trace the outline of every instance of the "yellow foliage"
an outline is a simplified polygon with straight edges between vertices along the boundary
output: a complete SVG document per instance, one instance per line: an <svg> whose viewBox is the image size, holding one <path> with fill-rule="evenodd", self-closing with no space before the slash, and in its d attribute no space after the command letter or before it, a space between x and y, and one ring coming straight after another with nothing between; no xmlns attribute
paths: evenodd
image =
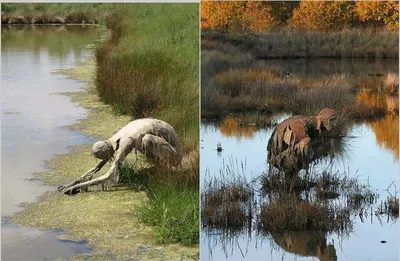
<svg viewBox="0 0 400 261"><path fill-rule="evenodd" d="M302 1L299 6L293 12L291 23L294 27L307 30L324 31L332 31L341 30L347 27L350 27L354 18L354 2L350 1Z"/></svg>
<svg viewBox="0 0 400 261"><path fill-rule="evenodd" d="M379 23L383 23L388 29L395 31L399 30L399 1L363 1L361 2L357 2L355 6L355 11L357 15L360 20L365 22L370 21L374 21Z"/></svg>

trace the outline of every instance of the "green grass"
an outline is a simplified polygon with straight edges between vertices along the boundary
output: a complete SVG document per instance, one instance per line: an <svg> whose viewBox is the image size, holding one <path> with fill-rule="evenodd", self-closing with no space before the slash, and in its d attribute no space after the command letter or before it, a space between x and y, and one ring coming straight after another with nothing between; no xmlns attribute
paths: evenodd
<svg viewBox="0 0 400 261"><path fill-rule="evenodd" d="M151 117L162 119L173 126L182 140L185 152L198 154L199 106L199 36L198 4L123 4L117 6L118 11L107 18L107 25L111 30L111 38L96 49L97 74L96 79L96 87L103 102L111 105L115 114L126 113L134 118ZM197 244L199 240L198 162L198 157L194 157L187 169L173 172L157 167L146 172L145 177L138 175L128 166L121 170L123 182L133 182L135 187L144 188L150 200L142 205L138 211L139 220L145 224L152 226L159 243L181 243L187 245Z"/></svg>
<svg viewBox="0 0 400 261"><path fill-rule="evenodd" d="M163 243L172 243L179 242L187 245L191 245L199 242L199 203L198 190L195 188L187 189L172 185L166 185L150 189L148 193L150 200L139 207L138 212L138 219L144 223L153 227L158 242Z"/></svg>
<svg viewBox="0 0 400 261"><path fill-rule="evenodd" d="M142 117L155 117L166 121L174 127L182 139L186 151L197 149L198 145L199 71L199 39L198 4L122 4L115 15L109 17L107 23L112 33L112 39L98 48L96 53L98 70L96 85L102 100L110 104L118 104L118 111L123 111L135 118Z"/></svg>
<svg viewBox="0 0 400 261"><path fill-rule="evenodd" d="M132 207L123 212L124 217L129 219L126 225L134 226L139 212L141 221L153 227L158 242L167 243L181 243L187 245L196 245L199 241L198 181L199 177L198 147L199 127L199 4L65 4L33 4L2 4L5 15L30 17L37 16L65 16L83 14L91 17L101 24L106 24L111 33L110 38L96 47L96 57L95 86L101 101L112 106L107 111L105 117L122 118L127 115L132 119L147 117L159 118L171 124L181 138L184 145L186 169L165 173L165 169L144 170L137 166L126 164L120 168L122 183L128 184L127 194L137 190L145 191L150 199L136 212ZM108 129L105 135L101 129L89 133L99 139L110 135L120 126L109 124L103 125L96 123L96 117L87 120L79 126L84 132L93 125ZM57 183L65 178L52 179L52 173L44 177ZM112 250L123 254L126 250L121 249L118 251ZM77 161L77 157L69 159L73 162ZM106 205L112 207L111 199ZM84 205L86 195L82 195ZM84 228L82 233L90 233ZM83 171L74 171L74 175ZM126 202L117 202L117 206ZM118 190L115 195L123 193ZM119 224L117 229L124 227ZM101 110L95 113L103 114ZM105 195L110 193L98 192ZM120 215L113 213L116 218ZM102 226L96 223L98 228Z"/></svg>

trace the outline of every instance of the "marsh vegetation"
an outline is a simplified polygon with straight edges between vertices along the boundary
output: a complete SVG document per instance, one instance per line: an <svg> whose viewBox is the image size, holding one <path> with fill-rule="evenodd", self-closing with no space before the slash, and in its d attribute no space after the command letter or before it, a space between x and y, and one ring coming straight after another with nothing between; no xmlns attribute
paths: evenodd
<svg viewBox="0 0 400 261"><path fill-rule="evenodd" d="M265 252L274 260L308 260L313 257L324 260L383 258L370 251L357 251L354 234L363 235L362 244L380 244L369 239L371 234L381 233L395 244L398 238L390 229L397 225L398 213L389 213L398 203L397 189L389 184L397 182L398 142L398 36L398 2L329 2L325 1L275 2L249 2L202 2L202 36L201 149L201 190L202 240L201 254L211 260L265 260ZM315 115L325 108L333 108L337 113L339 121L336 129L318 150L320 157L309 165L308 171L303 170L289 179L283 173L267 165L267 144L276 125L293 115ZM216 143L224 148L223 152L213 153ZM393 258L398 254L393 251L384 253L387 258ZM224 175L226 169L235 169L236 175ZM229 163L238 161L248 168L244 171L238 165ZM375 16L385 9L385 16ZM377 13L370 12L374 7ZM251 195L250 199L242 195Z"/></svg>

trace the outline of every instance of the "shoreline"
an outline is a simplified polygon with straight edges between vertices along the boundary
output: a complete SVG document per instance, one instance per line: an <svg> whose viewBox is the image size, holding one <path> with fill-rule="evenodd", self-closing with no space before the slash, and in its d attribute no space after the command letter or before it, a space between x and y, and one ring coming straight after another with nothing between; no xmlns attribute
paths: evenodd
<svg viewBox="0 0 400 261"><path fill-rule="evenodd" d="M72 197L61 194L57 191L46 193L33 203L27 205L26 208L11 217L12 222L21 225L44 229L62 229L64 233L61 238L77 241L88 240L88 247L93 247L94 252L71 256L71 260L84 260L88 257L92 260L108 260L110 253L118 259L133 257L143 260L149 260L167 258L171 260L197 260L199 251L197 245L188 247L177 244L162 245L155 242L155 236L151 228L140 223L135 214L135 208L146 202L148 198L145 192L132 190L126 187L118 187L118 190L110 190L106 192L93 191L89 193L83 193ZM96 67L94 60L89 60L78 64L75 68L57 71L56 74L61 74L78 81L86 83L80 92L61 93L70 97L72 102L87 110L87 117L70 126L66 126L67 129L79 131L83 134L98 139L104 139L131 120L130 116L117 116L112 113L111 106L102 103L97 95L94 83L94 75ZM39 174L42 181L47 185L56 185L69 182L94 165L95 161L90 154L92 144L83 144L70 147L69 153L56 155L44 164L48 170ZM83 208L86 215L82 217ZM111 207L112 211L108 211ZM102 229L98 229L101 225Z"/></svg>

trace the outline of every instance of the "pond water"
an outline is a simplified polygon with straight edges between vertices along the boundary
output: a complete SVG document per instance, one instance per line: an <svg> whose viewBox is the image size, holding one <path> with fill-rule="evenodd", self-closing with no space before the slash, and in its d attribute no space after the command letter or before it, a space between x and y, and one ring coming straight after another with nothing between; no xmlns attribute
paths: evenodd
<svg viewBox="0 0 400 261"><path fill-rule="evenodd" d="M2 260L45 260L70 257L74 253L87 251L86 242L67 242L56 239L61 231L50 231L44 232L34 228L29 228L10 223L7 218L22 209L23 205L28 202L33 202L46 191L54 191L55 187L44 185L31 174L45 170L44 161L50 159L53 155L68 152L68 146L92 142L92 139L77 132L68 130L65 127L76 122L86 116L85 110L72 103L69 98L59 92L79 92L83 84L61 75L54 74L55 70L70 68L93 52L87 45L93 44L104 35L104 31L92 26L2 26L1 33L1 138L1 196L2 230Z"/></svg>
<svg viewBox="0 0 400 261"><path fill-rule="evenodd" d="M398 260L399 226L397 219L383 218L368 214L368 218L361 217L356 214L351 218L354 225L352 233L343 236L336 233L328 233L315 231L274 233L264 235L255 229L255 220L250 227L236 231L202 228L201 235L201 260L393 260ZM267 144L275 125L291 115L283 113L265 118L265 120L273 122L272 126L259 127L254 123L254 115L231 115L218 122L203 121L200 128L201 144L200 157L201 191L206 189L205 182L226 178L227 168L232 169L248 181L255 180L268 171L266 162L267 152ZM313 169L320 172L325 169L342 172L351 177L357 177L360 182L369 186L372 191L379 195L378 203L397 193L399 178L399 144L398 140L399 126L399 114L394 112L381 119L369 122L354 123L349 134L345 141L346 148L340 157L319 162ZM350 67L369 68L363 71L356 69L352 72L358 83L372 87L381 81L367 74L398 72L398 60L372 62L367 60L351 61L325 60L321 61L297 61L293 63L286 61L277 61L263 62L265 66L274 67L303 77L318 78L348 71ZM387 108L394 107L394 111L398 109L398 99L377 93L360 93L358 98L364 102ZM221 145L223 151L217 152L217 143ZM365 211L372 211L372 208Z"/></svg>

